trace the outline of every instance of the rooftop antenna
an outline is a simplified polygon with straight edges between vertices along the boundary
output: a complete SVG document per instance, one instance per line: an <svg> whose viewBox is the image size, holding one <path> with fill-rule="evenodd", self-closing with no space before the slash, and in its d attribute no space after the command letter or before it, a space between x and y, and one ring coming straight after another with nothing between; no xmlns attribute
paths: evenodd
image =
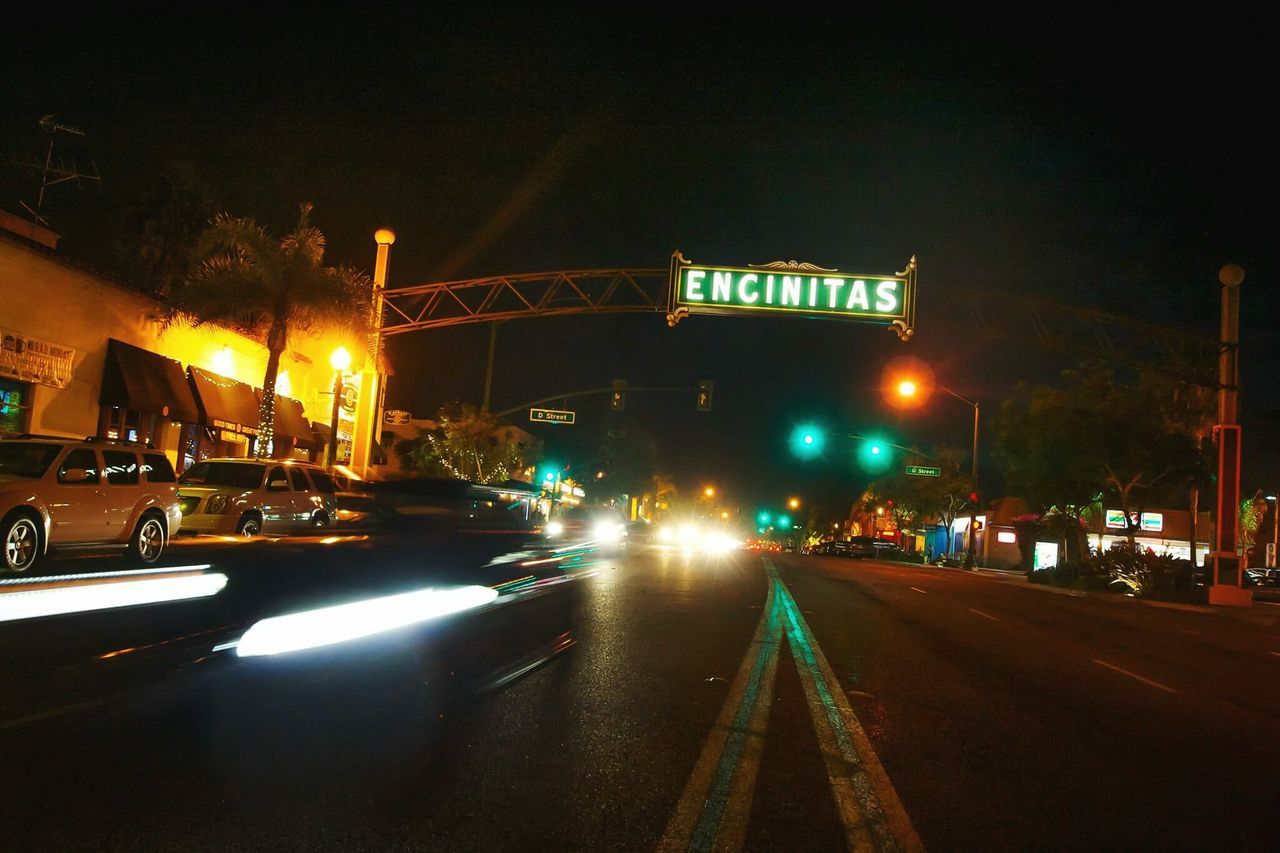
<svg viewBox="0 0 1280 853"><path fill-rule="evenodd" d="M88 181L100 182L100 175L95 164L90 160L86 171L81 170L73 152L69 161L60 155L55 159L55 147L60 134L79 137L85 137L84 131L62 123L52 114L39 118L38 125L49 136L43 163L33 159L19 159L12 161L15 165L39 172L41 177L34 208L23 200L19 202L35 223L48 227L49 223L42 214L47 190L51 187L62 183Z"/></svg>

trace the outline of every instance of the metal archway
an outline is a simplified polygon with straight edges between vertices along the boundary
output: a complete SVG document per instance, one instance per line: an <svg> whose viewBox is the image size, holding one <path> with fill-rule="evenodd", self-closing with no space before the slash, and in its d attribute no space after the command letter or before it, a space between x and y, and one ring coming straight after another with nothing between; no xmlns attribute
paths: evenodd
<svg viewBox="0 0 1280 853"><path fill-rule="evenodd" d="M668 268L610 268L503 275L426 284L384 291L383 335L395 335L461 325L550 316L629 313L665 313L668 308ZM1216 387L1214 375L1218 344L1215 339L1099 311L1012 294L934 287L930 293L950 303L948 313L960 312L985 339L1005 341L1073 355L1092 354L1114 363L1159 370L1193 371L1195 382Z"/></svg>

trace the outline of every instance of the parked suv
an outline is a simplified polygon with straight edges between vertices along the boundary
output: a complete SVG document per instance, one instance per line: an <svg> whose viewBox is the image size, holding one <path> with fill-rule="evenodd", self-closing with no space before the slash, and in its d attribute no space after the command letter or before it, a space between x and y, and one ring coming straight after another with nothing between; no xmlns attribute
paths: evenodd
<svg viewBox="0 0 1280 853"><path fill-rule="evenodd" d="M208 459L191 467L180 479L178 490L184 532L232 534L251 537L264 532L292 532L330 526L336 517L335 483L329 473L318 465L290 460L231 459Z"/></svg>
<svg viewBox="0 0 1280 853"><path fill-rule="evenodd" d="M51 550L86 546L113 546L125 548L139 563L153 564L160 556L170 536L177 531L181 522L174 471L166 455L143 444L94 438L82 439L26 435L0 440L0 539L5 544L0 570L15 573L31 571Z"/></svg>

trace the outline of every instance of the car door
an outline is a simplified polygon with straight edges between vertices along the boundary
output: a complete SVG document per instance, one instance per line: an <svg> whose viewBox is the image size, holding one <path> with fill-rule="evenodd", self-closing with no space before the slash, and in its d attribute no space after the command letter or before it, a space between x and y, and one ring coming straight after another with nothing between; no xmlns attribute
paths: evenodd
<svg viewBox="0 0 1280 853"><path fill-rule="evenodd" d="M293 526L297 529L309 527L314 507L311 498L311 486L304 469L296 465L286 467L292 490L292 503L293 509L292 520Z"/></svg>
<svg viewBox="0 0 1280 853"><path fill-rule="evenodd" d="M269 468L263 485L262 509L264 521L264 531L273 528L277 530L292 528L294 511L292 490L283 466L276 465Z"/></svg>
<svg viewBox="0 0 1280 853"><path fill-rule="evenodd" d="M126 527L131 520L139 497L140 469L136 453L127 450L103 449L102 454L105 483L102 488L105 498L103 506L104 516L105 539L114 540L126 534Z"/></svg>
<svg viewBox="0 0 1280 853"><path fill-rule="evenodd" d="M94 448L72 448L58 465L50 489L50 498L47 503L51 518L51 531L50 544L99 541L105 538L105 492L102 486L101 463Z"/></svg>

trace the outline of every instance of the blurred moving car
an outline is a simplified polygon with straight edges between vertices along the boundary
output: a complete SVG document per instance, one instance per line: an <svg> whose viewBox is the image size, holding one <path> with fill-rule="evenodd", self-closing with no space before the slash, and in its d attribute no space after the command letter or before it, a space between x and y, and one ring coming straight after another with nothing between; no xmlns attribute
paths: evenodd
<svg viewBox="0 0 1280 853"><path fill-rule="evenodd" d="M23 574L34 569L49 552L64 548L111 546L123 548L139 563L154 564L181 522L174 471L166 456L148 445L93 437L82 440L29 435L0 440L0 538L5 543L0 571Z"/></svg>
<svg viewBox="0 0 1280 853"><path fill-rule="evenodd" d="M379 511L379 507L374 496L367 492L355 492L341 491L336 493L335 500L334 526L340 528L362 527L370 524Z"/></svg>
<svg viewBox="0 0 1280 853"><path fill-rule="evenodd" d="M335 482L321 466L293 460L234 459L207 459L191 467L179 480L178 497L182 512L182 531L251 537L263 533L286 533L326 527L333 523L337 507Z"/></svg>
<svg viewBox="0 0 1280 853"><path fill-rule="evenodd" d="M9 713L35 713L162 680L177 681L193 670L230 667L227 678L250 679L252 689L216 691L229 698L223 711L233 720L246 713L245 697L288 703L295 720L335 702L358 703L371 693L394 696L424 720L437 720L436 705L473 691L497 688L574 645L580 595L576 579L590 573L590 549L558 549L541 535L525 501L466 482L417 482L374 485L381 508L367 534L316 534L285 539L228 537L208 544L202 565L176 567L173 575L106 574L89 586L52 577L36 598L24 593L19 618L10 592L0 586L0 612L10 607L10 619L0 621L0 643L38 642L41 650L21 661L0 659ZM104 664L123 646L129 650L127 667ZM123 605L133 607L130 618L115 616Z"/></svg>

